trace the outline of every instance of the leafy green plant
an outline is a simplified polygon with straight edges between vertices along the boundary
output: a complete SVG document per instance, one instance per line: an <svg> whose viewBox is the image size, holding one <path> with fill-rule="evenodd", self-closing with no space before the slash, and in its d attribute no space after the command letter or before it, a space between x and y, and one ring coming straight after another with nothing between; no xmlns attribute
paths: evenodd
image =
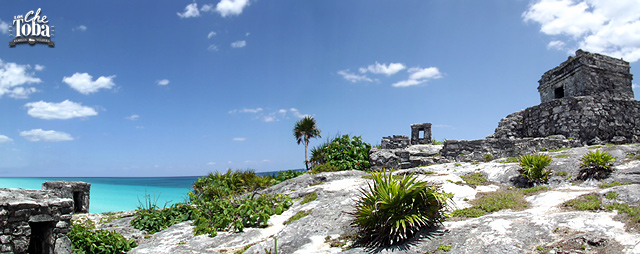
<svg viewBox="0 0 640 254"><path fill-rule="evenodd" d="M369 150L371 149L371 145L362 141L361 137L355 135L352 139L349 135L344 135L340 137L337 137L332 141L314 149L312 159L312 163L321 164L326 164L338 169L338 171L357 169L358 170L365 170L369 169Z"/></svg>
<svg viewBox="0 0 640 254"><path fill-rule="evenodd" d="M601 179L608 177L611 173L614 170L612 166L616 158L607 153L597 150L594 152L590 152L583 156L580 160L581 162L580 167L581 169L578 176L578 179L583 180L590 178Z"/></svg>
<svg viewBox="0 0 640 254"><path fill-rule="evenodd" d="M610 200L614 200L618 198L619 194L616 194L618 193L611 191L613 192L609 192L605 195L605 199L606 198Z"/></svg>
<svg viewBox="0 0 640 254"><path fill-rule="evenodd" d="M278 254L277 242L277 238L274 237L274 249L273 251L270 249L266 249L265 247L265 254Z"/></svg>
<svg viewBox="0 0 640 254"><path fill-rule="evenodd" d="M485 154L484 159L485 162L489 162L493 160L494 158L492 154Z"/></svg>
<svg viewBox="0 0 640 254"><path fill-rule="evenodd" d="M522 177L529 180L531 182L543 183L548 181L548 178L551 173L551 171L547 168L552 161L551 157L545 155L537 154L532 155L524 155L519 158L519 162L521 167L520 172Z"/></svg>
<svg viewBox="0 0 640 254"><path fill-rule="evenodd" d="M157 207L153 209L138 209L136 212L136 218L131 221L131 225L135 228L140 230L144 230L151 234L161 231L172 225L189 220L193 220L194 207L188 204L181 203L177 203L168 208L162 209L157 209Z"/></svg>
<svg viewBox="0 0 640 254"><path fill-rule="evenodd" d="M488 180L486 178L483 174L477 172L469 175L464 175L460 176L467 184L472 185L483 185L487 184Z"/></svg>
<svg viewBox="0 0 640 254"><path fill-rule="evenodd" d="M106 230L97 230L93 224L89 222L76 221L72 221L71 226L71 232L67 233L67 235L71 241L72 245L73 253L82 254L101 254L124 253L129 251L137 245L133 239L128 240L118 233Z"/></svg>
<svg viewBox="0 0 640 254"><path fill-rule="evenodd" d="M433 145L443 145L446 141L446 139L444 139L441 141L440 141L433 139L432 142Z"/></svg>
<svg viewBox="0 0 640 254"><path fill-rule="evenodd" d="M499 162L501 163L511 163L518 162L518 157L509 157L505 160Z"/></svg>
<svg viewBox="0 0 640 254"><path fill-rule="evenodd" d="M391 173L383 172L372 172L373 184L369 183L367 188L360 189L361 195L356 201L355 212L351 213L355 217L352 223L359 231L359 236L366 242L372 245L388 245L398 243L407 239L417 232L420 228L435 225L445 219L444 211L452 198L452 194L441 192L437 186L420 181L412 174L393 177Z"/></svg>
<svg viewBox="0 0 640 254"><path fill-rule="evenodd" d="M437 250L441 250L445 252L449 252L451 250L452 246L450 245L442 245L442 244L438 246Z"/></svg>

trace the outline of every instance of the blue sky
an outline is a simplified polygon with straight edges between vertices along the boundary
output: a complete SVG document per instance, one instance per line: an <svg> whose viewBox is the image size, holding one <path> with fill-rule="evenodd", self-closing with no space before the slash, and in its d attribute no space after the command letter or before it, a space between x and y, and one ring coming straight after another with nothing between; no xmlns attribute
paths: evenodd
<svg viewBox="0 0 640 254"><path fill-rule="evenodd" d="M480 139L493 133L500 119L513 112L538 104L537 82L544 72L558 65L579 48L620 57L632 62L631 73L638 77L640 53L640 5L637 1L562 0L515 1L379 1L219 0L197 1L2 1L0 11L0 36L7 43L16 36L10 33L14 17L40 8L54 30L55 49L42 45L0 46L0 176L161 176L200 175L229 168L271 171L304 167L304 147L297 144L292 134L293 124L305 114L315 117L324 138L339 134L361 135L366 142L379 145L382 136L410 134L410 124L432 122L434 139ZM311 141L311 146L321 144L323 138Z"/></svg>

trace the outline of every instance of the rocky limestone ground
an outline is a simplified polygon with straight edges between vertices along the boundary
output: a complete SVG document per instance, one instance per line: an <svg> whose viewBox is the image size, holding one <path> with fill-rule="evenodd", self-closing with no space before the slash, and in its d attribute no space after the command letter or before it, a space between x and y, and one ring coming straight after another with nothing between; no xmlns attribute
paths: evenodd
<svg viewBox="0 0 640 254"><path fill-rule="evenodd" d="M467 219L453 218L444 222L441 226L424 230L402 245L375 249L353 246L352 238L346 236L356 234L356 229L350 225L353 218L349 213L354 211L355 200L359 195L359 189L367 186L366 172L348 171L301 176L264 190L263 193L285 193L297 200L292 207L281 215L272 216L267 228L248 228L242 233L219 232L217 237L193 236L191 222L184 222L152 235L134 229L128 224L133 218L131 214L115 215L84 215L98 222L104 220L100 227L116 231L128 237L137 239L140 245L129 253L235 253L242 250L246 253L264 253L268 250L274 250L277 242L278 253L525 253L640 253L640 231L637 225L625 225L624 217L616 212L602 211L596 212L571 210L561 205L566 201L590 193L602 195L615 191L618 195L616 202L637 206L640 200L640 159L630 158L640 154L640 145L621 145L619 146L583 147L553 152L542 152L554 158L550 167L555 174L546 186L550 189L525 198L530 203L523 211L503 210L480 217ZM520 183L517 163L502 163L503 158L485 163L448 163L396 171L395 174L414 173L426 181L440 185L444 191L454 193L454 206L458 209L471 206L470 201L476 198L477 193L513 188ZM607 152L616 157L615 172L607 179L600 181L577 181L579 159L585 154L596 149ZM460 177L477 172L481 173L491 182L486 185L469 185ZM309 215L287 225L282 223L299 211L310 211ZM300 205L301 197L313 192L317 193L317 200ZM598 185L615 181L632 184L601 189ZM439 250L449 246L449 251Z"/></svg>

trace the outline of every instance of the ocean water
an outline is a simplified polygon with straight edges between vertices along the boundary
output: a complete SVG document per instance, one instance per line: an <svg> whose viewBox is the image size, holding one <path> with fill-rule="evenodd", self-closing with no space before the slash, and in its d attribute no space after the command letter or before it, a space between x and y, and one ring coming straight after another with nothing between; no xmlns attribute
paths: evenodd
<svg viewBox="0 0 640 254"><path fill-rule="evenodd" d="M140 202L145 202L145 195L149 195L153 200L157 199L156 204L161 207L188 200L188 193L199 176L190 176L188 177L141 177L131 178L109 177L71 177L49 178L41 178L27 177L23 178L15 177L0 177L0 188L41 189L44 182L49 181L63 180L68 181L81 181L91 183L90 196L90 204L89 213L95 213L112 212L134 210L140 205Z"/></svg>

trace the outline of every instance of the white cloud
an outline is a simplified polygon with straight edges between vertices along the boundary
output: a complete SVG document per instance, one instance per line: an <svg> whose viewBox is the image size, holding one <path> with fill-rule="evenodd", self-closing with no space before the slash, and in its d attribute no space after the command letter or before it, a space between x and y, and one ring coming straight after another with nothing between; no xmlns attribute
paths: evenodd
<svg viewBox="0 0 640 254"><path fill-rule="evenodd" d="M540 24L542 33L553 36L554 41L561 41L572 45L568 48L580 48L584 50L623 58L628 61L634 62L640 59L640 1L634 0L619 0L615 1L601 0L538 0L521 15L526 22L532 21Z"/></svg>
<svg viewBox="0 0 640 254"><path fill-rule="evenodd" d="M72 31L86 31L87 29L88 28L84 25L80 25L78 26L73 28Z"/></svg>
<svg viewBox="0 0 640 254"><path fill-rule="evenodd" d="M272 110L266 111L262 108L250 109L245 108L241 109L235 109L228 112L229 114L242 113L248 113L254 115L252 119L258 119L264 122L275 122L279 121L283 119L289 119L291 115L296 118L303 118L304 116L308 116L308 114L304 114L300 113L298 109L294 108L286 109L282 109L271 111Z"/></svg>
<svg viewBox="0 0 640 254"><path fill-rule="evenodd" d="M236 137L232 139L233 141L242 142L247 140L247 138L243 137Z"/></svg>
<svg viewBox="0 0 640 254"><path fill-rule="evenodd" d="M343 78L353 83L364 81L369 82L373 82L373 80L369 78L365 75L359 75L349 72L349 70L347 69L345 70L341 70L336 73L340 75L343 77Z"/></svg>
<svg viewBox="0 0 640 254"><path fill-rule="evenodd" d="M218 46L216 45L212 45L214 44L210 45L207 49L207 50L212 51L218 51Z"/></svg>
<svg viewBox="0 0 640 254"><path fill-rule="evenodd" d="M38 83L43 82L38 78L34 77L34 73L27 72L31 67L28 65L21 65L14 63L5 63L0 60L0 97L6 93L9 97L20 99L27 98L29 94L38 91L34 88L30 87L26 88L22 86L26 84Z"/></svg>
<svg viewBox="0 0 640 254"><path fill-rule="evenodd" d="M209 162L206 164L212 166L215 165L217 164L214 162Z"/></svg>
<svg viewBox="0 0 640 254"><path fill-rule="evenodd" d="M216 11L223 17L225 17L231 15L238 15L242 13L243 9L249 5L249 0L221 0L216 6Z"/></svg>
<svg viewBox="0 0 640 254"><path fill-rule="evenodd" d="M216 35L217 33L213 31L212 31L208 33L207 38L209 39Z"/></svg>
<svg viewBox="0 0 640 254"><path fill-rule="evenodd" d="M144 126L136 126L136 129L144 129Z"/></svg>
<svg viewBox="0 0 640 254"><path fill-rule="evenodd" d="M236 48L241 48L246 46L246 41L242 40L243 41L238 41L231 43L231 47Z"/></svg>
<svg viewBox="0 0 640 254"><path fill-rule="evenodd" d="M36 64L34 68L34 70L39 71L41 71L45 69L45 66L37 64Z"/></svg>
<svg viewBox="0 0 640 254"><path fill-rule="evenodd" d="M56 119L69 119L77 117L84 117L93 116L98 114L94 108L83 106L79 103L77 103L67 100L59 103L53 103L41 101L28 103L24 106L30 109L26 112L31 116L37 118L49 120Z"/></svg>
<svg viewBox="0 0 640 254"><path fill-rule="evenodd" d="M0 135L0 144L4 143L8 143L13 141L12 139L4 135Z"/></svg>
<svg viewBox="0 0 640 254"><path fill-rule="evenodd" d="M386 74L384 75L390 76L406 68L405 64L399 63L391 63L387 65L376 62L374 65L370 65L365 68L363 67L359 68L359 71L364 74L368 72L376 74Z"/></svg>
<svg viewBox="0 0 640 254"><path fill-rule="evenodd" d="M177 13L177 15L181 18L186 18L199 17L200 15L199 11L198 10L197 3L194 3L190 4L185 7L185 11L182 13Z"/></svg>
<svg viewBox="0 0 640 254"><path fill-rule="evenodd" d="M638 87L638 85L634 83L633 85L632 83L632 88L634 89Z"/></svg>
<svg viewBox="0 0 640 254"><path fill-rule="evenodd" d="M200 11L205 12L211 12L215 11L214 5L212 4L207 4L203 5L200 9Z"/></svg>
<svg viewBox="0 0 640 254"><path fill-rule="evenodd" d="M430 67L422 69L423 68L415 67L408 70L410 74L409 79L397 82L391 85L394 87L405 87L418 85L427 82L428 80L441 78L442 76L441 72L435 67Z"/></svg>
<svg viewBox="0 0 640 254"><path fill-rule="evenodd" d="M231 110L228 112L229 114L242 113L257 113L263 111L263 109L262 108L250 109L244 108L242 109L237 109Z"/></svg>
<svg viewBox="0 0 640 254"><path fill-rule="evenodd" d="M1 20L0 21L0 33L3 34L8 34L9 32L9 24Z"/></svg>
<svg viewBox="0 0 640 254"><path fill-rule="evenodd" d="M92 79L93 77L87 73L76 73L69 77L64 77L62 81L67 84L72 88L83 94L88 94L96 92L100 89L111 89L115 85L112 80L117 76L114 75L106 77L101 75L97 80L93 81Z"/></svg>
<svg viewBox="0 0 640 254"><path fill-rule="evenodd" d="M20 136L21 136L32 142L41 142L39 141L49 142L70 141L75 139L71 135L67 133L50 130L45 131L41 129L33 129L29 131L24 131L20 132Z"/></svg>
<svg viewBox="0 0 640 254"><path fill-rule="evenodd" d="M125 119L133 121L135 121L140 118L140 116L136 114L134 114L132 115L125 118Z"/></svg>
<svg viewBox="0 0 640 254"><path fill-rule="evenodd" d="M156 81L157 85L161 86L165 86L169 84L171 82L167 79L164 79Z"/></svg>
<svg viewBox="0 0 640 254"><path fill-rule="evenodd" d="M564 48L565 44L563 41L555 40L550 42L549 42L547 46L548 49L552 49L561 50Z"/></svg>

